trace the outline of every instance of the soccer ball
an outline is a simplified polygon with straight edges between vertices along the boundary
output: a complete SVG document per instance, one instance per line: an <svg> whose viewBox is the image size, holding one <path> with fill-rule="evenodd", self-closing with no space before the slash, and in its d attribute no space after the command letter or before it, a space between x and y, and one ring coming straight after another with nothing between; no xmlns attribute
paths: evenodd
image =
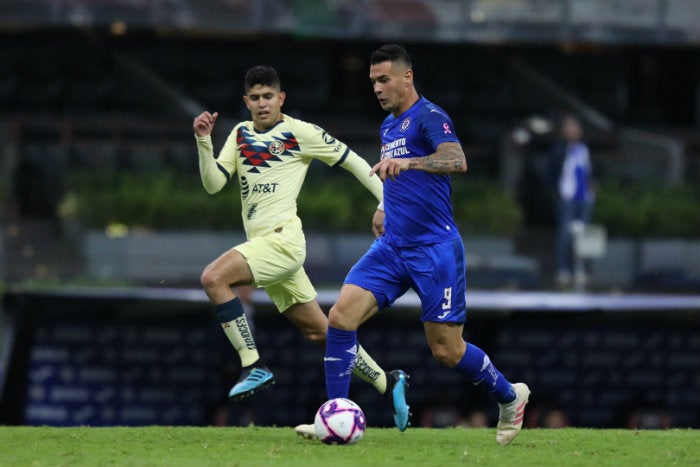
<svg viewBox="0 0 700 467"><path fill-rule="evenodd" d="M346 444L350 445L359 442L363 437L366 427L366 419L362 410L357 404L350 400L345 398L335 398L324 403L317 411L315 416L314 425L316 434L319 440L326 444Z"/></svg>

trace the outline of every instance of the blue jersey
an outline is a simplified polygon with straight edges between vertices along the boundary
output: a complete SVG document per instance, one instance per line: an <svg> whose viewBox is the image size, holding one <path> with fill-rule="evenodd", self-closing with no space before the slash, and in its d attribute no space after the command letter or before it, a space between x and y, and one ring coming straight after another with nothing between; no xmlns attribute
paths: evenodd
<svg viewBox="0 0 700 467"><path fill-rule="evenodd" d="M389 177L384 183L384 207L386 215L384 224L386 239L395 246L401 247L439 243L461 237L453 218L451 200L451 185L449 176L433 174L418 170L409 170L402 173L392 181ZM452 121L444 110L426 99L422 96L415 104L397 118L390 114L381 125L380 132L382 141L381 158L403 158L424 157L434 153L439 144L446 142L459 142L453 128Z"/></svg>

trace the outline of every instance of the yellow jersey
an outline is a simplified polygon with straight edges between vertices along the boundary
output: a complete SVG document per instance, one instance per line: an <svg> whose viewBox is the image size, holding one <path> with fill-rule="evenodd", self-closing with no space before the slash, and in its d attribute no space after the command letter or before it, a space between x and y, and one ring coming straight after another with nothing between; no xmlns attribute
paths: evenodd
<svg viewBox="0 0 700 467"><path fill-rule="evenodd" d="M358 180L371 191L378 201L383 200L382 183L377 175L369 177L370 165L343 143L318 126L283 114L282 119L267 131L257 131L251 121L240 122L233 128L219 155L215 157L210 136L196 137L198 149L200 173L205 189L211 194L218 192L235 173L239 177L243 224L248 239L264 235L297 219L297 199L312 159L318 159L331 166L340 166L353 173Z"/></svg>

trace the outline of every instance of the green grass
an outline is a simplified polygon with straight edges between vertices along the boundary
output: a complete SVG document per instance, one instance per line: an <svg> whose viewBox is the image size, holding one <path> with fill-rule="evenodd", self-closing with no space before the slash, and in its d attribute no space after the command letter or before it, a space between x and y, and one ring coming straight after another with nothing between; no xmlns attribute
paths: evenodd
<svg viewBox="0 0 700 467"><path fill-rule="evenodd" d="M700 431L676 429L665 431L601 430L594 429L526 430L508 447L495 444L495 429L410 429L403 433L390 429L369 428L363 440L353 446L329 446L297 437L291 428L250 427L246 428L183 427L103 428L0 427L0 466L22 467L27 466L182 466L273 467L278 466L331 467L354 466L370 467L451 466L509 467L540 466L679 466L700 467Z"/></svg>

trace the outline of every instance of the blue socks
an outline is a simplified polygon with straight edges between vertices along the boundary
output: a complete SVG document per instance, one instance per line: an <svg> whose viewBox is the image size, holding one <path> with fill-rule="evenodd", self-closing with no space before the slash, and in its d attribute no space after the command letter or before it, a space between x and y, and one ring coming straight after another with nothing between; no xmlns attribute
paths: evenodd
<svg viewBox="0 0 700 467"><path fill-rule="evenodd" d="M338 329L328 326L326 349L324 361L326 385L328 399L341 397L348 398L351 376L355 363L357 352L357 332ZM466 352L455 369L465 374L476 385L493 396L500 403L504 404L514 401L516 396L511 384L494 366L487 355L478 346L467 344Z"/></svg>
<svg viewBox="0 0 700 467"><path fill-rule="evenodd" d="M473 344L467 343L467 347L464 355L455 368L461 372L467 375L472 382L486 392L490 393L498 402L503 404L511 402L517 397L510 382L497 370L483 350Z"/></svg>
<svg viewBox="0 0 700 467"><path fill-rule="evenodd" d="M326 385L328 399L341 397L348 398L351 375L354 367L357 353L357 332L338 329L330 326L328 328L326 343L326 351L324 361Z"/></svg>

